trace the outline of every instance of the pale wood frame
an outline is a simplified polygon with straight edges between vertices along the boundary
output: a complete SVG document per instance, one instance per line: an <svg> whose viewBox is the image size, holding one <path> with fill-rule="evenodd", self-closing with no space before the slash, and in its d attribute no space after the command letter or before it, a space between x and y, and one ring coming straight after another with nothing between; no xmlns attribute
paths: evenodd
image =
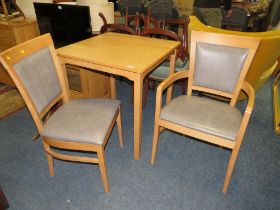
<svg viewBox="0 0 280 210"><path fill-rule="evenodd" d="M0 61L1 61L16 85L24 100L28 108L37 127L43 142L43 144L47 158L49 167L50 176L54 176L53 158L64 160L99 164L100 170L105 192L109 192L109 186L106 169L104 149L108 140L115 122L117 122L119 141L121 147L123 147L123 138L122 131L120 106L111 123L106 135L105 140L102 145L92 144L87 143L67 142L57 139L51 139L41 135L44 125L44 118L46 115L57 102L61 101L66 102L69 100L68 93L68 87L65 86L67 79L66 72L62 71L50 34L46 34L26 42L12 48L0 54ZM32 100L27 90L18 76L13 66L19 61L24 58L37 51L46 47L50 50L57 72L62 89L62 93L51 102L39 113L38 113ZM97 153L97 158L86 157L67 155L61 154L52 150L51 147L61 148L71 150L88 151Z"/></svg>
<svg viewBox="0 0 280 210"><path fill-rule="evenodd" d="M280 100L279 96L280 90L279 92L280 84L280 71L279 71L273 82L272 91L273 89L273 99L274 117L274 131L278 134L280 134Z"/></svg>
<svg viewBox="0 0 280 210"><path fill-rule="evenodd" d="M160 132L166 128L201 140L225 147L232 150L232 153L230 158L222 192L226 193L237 157L250 117L254 104L255 93L253 89L244 79L260 42L260 39L243 37L205 32L192 31L191 38L190 63L189 71L182 71L174 74L162 82L158 87L156 97L155 121L153 141L151 164L154 164L159 136ZM233 141L195 130L183 126L164 120L160 119L160 115L162 107L162 94L164 90L174 83L174 82L188 77L188 83L187 94L191 97L193 89L230 98L229 106L235 106L241 89L248 95L248 103L245 111L243 117L238 134L235 141ZM196 44L197 42L201 42L220 45L244 48L248 48L249 52L245 62L235 89L233 93L231 94L211 89L193 85L193 80L195 56ZM169 98L167 102L171 102Z"/></svg>

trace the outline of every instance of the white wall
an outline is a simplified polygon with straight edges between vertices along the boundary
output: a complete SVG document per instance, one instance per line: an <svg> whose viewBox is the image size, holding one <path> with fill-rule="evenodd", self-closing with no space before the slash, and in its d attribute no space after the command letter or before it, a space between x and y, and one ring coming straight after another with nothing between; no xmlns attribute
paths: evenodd
<svg viewBox="0 0 280 210"><path fill-rule="evenodd" d="M22 10L26 17L34 17L34 18L36 17L34 9L33 2L49 3L53 3L53 0L16 0L16 2L20 9Z"/></svg>

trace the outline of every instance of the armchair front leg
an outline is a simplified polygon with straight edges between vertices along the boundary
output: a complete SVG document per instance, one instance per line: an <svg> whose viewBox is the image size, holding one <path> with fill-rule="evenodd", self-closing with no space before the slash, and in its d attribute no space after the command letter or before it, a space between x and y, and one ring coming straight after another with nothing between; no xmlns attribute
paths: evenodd
<svg viewBox="0 0 280 210"><path fill-rule="evenodd" d="M240 147L242 143L245 132L249 121L254 104L255 97L255 93L254 90L250 84L245 81L244 80L242 87L242 88L248 96L248 103L242 120L240 128L238 134L236 138L236 142L234 147L232 151L227 170L226 174L222 191L225 195L231 178L232 173L237 157Z"/></svg>
<svg viewBox="0 0 280 210"><path fill-rule="evenodd" d="M187 70L185 71L181 71L174 74L173 74L166 79L158 86L156 96L156 100L155 117L155 121L153 138L152 155L151 160L151 164L154 164L156 153L158 141L159 134L160 132L159 123L159 119L161 110L162 100L162 95L163 91L175 82L175 81L189 77L188 76L188 72Z"/></svg>

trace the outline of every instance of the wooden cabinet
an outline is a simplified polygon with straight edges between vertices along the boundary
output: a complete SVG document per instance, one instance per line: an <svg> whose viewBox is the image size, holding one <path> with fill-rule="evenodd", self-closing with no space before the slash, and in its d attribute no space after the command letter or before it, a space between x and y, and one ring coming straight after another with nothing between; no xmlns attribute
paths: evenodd
<svg viewBox="0 0 280 210"><path fill-rule="evenodd" d="M26 41L35 37L39 35L39 31L36 20L35 19L27 18L19 18L8 21L4 20L0 21L0 52L4 51L5 50L22 42ZM10 77L2 65L1 63L0 66L0 83L2 83L10 85L14 85L14 84Z"/></svg>
<svg viewBox="0 0 280 210"><path fill-rule="evenodd" d="M88 69L81 67L70 65L66 65L67 74L70 91L70 97L74 99L77 98L110 98L111 94L110 93L110 84L109 75L105 73L97 72L93 70Z"/></svg>

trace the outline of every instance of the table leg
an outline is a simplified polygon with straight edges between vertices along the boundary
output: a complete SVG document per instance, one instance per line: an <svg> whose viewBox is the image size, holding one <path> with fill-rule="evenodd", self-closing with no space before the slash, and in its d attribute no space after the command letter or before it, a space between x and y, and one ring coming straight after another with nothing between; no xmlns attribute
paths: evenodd
<svg viewBox="0 0 280 210"><path fill-rule="evenodd" d="M142 98L143 80L142 75L138 74L134 81L134 158L135 160L139 160L140 159L141 145L141 140L142 134L141 136L142 126Z"/></svg>
<svg viewBox="0 0 280 210"><path fill-rule="evenodd" d="M111 97L112 99L116 99L117 98L116 93L116 83L114 75L111 74L110 77L110 91Z"/></svg>

